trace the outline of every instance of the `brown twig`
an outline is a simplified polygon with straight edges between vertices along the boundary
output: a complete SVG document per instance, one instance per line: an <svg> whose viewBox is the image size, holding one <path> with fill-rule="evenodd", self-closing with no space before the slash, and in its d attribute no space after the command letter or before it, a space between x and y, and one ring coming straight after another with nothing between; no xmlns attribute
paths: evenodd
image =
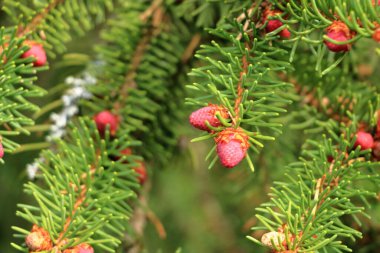
<svg viewBox="0 0 380 253"><path fill-rule="evenodd" d="M187 63L192 57L195 50L199 45L201 41L201 34L198 33L193 36L183 54L181 58L181 62L183 63Z"/></svg>
<svg viewBox="0 0 380 253"><path fill-rule="evenodd" d="M248 62L247 56L244 51L244 55L242 57L242 70L240 73L239 82L238 80L237 87L237 97L235 101L234 108L235 117L232 119L233 125L236 125L236 123L239 117L240 106L242 98L243 92L244 92L243 83L244 76L247 74L248 70L249 63ZM245 48L249 50L249 45L246 41L245 46Z"/></svg>
<svg viewBox="0 0 380 253"><path fill-rule="evenodd" d="M146 225L146 216L144 208L141 206L143 206L147 205L148 199L148 194L150 187L149 181L145 183L146 184L142 187L138 200L140 206L137 206L134 210L133 215L130 222L131 226L133 229L135 236L132 236L128 234L126 234L126 241L129 245L125 252L132 253L137 253L141 252L143 246L141 245L140 238L143 237L144 231L144 229Z"/></svg>
<svg viewBox="0 0 380 253"><path fill-rule="evenodd" d="M166 231L162 223L155 213L148 207L148 201L149 193L151 189L151 184L149 180L145 182L139 194L138 204L134 210L133 216L131 219L130 223L136 236L126 235L126 239L128 246L125 252L132 253L138 253L142 251L143 246L141 243L141 239L144 235L144 229L148 220L150 220L156 230L158 234L161 239L166 239Z"/></svg>
<svg viewBox="0 0 380 253"><path fill-rule="evenodd" d="M162 223L155 213L153 211L149 210L146 213L147 217L151 222L154 226L158 234L161 239L166 239L167 236L166 231Z"/></svg>
<svg viewBox="0 0 380 253"><path fill-rule="evenodd" d="M153 16L155 11L160 8L161 4L162 4L162 0L154 0L150 6L140 15L140 20L144 22L145 22L152 16Z"/></svg>
<svg viewBox="0 0 380 253"><path fill-rule="evenodd" d="M18 27L17 35L20 37L21 37L36 29L41 23L51 10L55 8L58 5L64 2L64 0L54 0L45 8L39 13L24 27L23 27L21 23Z"/></svg>
<svg viewBox="0 0 380 253"><path fill-rule="evenodd" d="M323 174L322 177L318 178L317 181L315 188L314 196L313 200L317 202L316 203L312 210L306 210L302 218L300 219L304 219L306 215L310 212L311 215L313 216L311 222L312 223L316 217L317 212L328 196L332 189L339 186L339 182L341 178L339 176L331 179L331 183L326 183L327 174ZM353 162L357 160L361 160L361 158L348 160L348 156L346 152L345 153L345 160L343 160L341 167L341 169L345 169L345 164L348 165L352 164ZM332 174L335 161L333 160L330 165L329 167L328 174ZM298 249L300 245L301 240L299 240L298 243L295 248ZM320 194L322 193L327 189L328 187L328 190L324 193L326 194ZM301 237L303 235L303 231L301 231L300 233Z"/></svg>
<svg viewBox="0 0 380 253"><path fill-rule="evenodd" d="M126 99L128 95L128 90L131 88L136 88L135 75L136 77L137 70L142 60L144 54L152 38L158 34L160 30L160 25L164 17L164 13L160 7L162 0L155 0L149 8L144 12L140 16L140 21L145 22L150 18L152 18L152 22L150 27L146 31L144 35L137 46L133 56L131 60L131 67L126 74L124 83L121 87L118 95L121 99L115 102L114 107L116 114L122 108Z"/></svg>

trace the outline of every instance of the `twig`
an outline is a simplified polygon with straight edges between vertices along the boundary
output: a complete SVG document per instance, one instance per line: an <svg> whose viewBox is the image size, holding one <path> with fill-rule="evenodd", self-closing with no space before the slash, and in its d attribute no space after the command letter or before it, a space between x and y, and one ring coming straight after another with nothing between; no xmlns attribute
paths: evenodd
<svg viewBox="0 0 380 253"><path fill-rule="evenodd" d="M195 50L199 45L201 41L201 34L198 33L193 36L183 54L181 58L181 62L184 63L188 62L191 58L193 55L193 53Z"/></svg>
<svg viewBox="0 0 380 253"><path fill-rule="evenodd" d="M161 5L162 4L162 0L154 0L151 5L151 6L146 9L140 16L140 20L144 22L146 22L148 18L150 18L154 13Z"/></svg>
<svg viewBox="0 0 380 253"><path fill-rule="evenodd" d="M42 12L38 13L23 29L23 26L21 24L18 26L18 30L17 34L20 38L21 37L36 29L41 23L44 18L48 15L48 13L58 5L64 2L64 0L54 0L45 8L44 8Z"/></svg>
<svg viewBox="0 0 380 253"><path fill-rule="evenodd" d="M146 213L147 217L152 223L155 227L156 230L158 234L161 239L166 239L167 236L166 231L162 223L155 213L153 212L149 209Z"/></svg>
<svg viewBox="0 0 380 253"><path fill-rule="evenodd" d="M248 70L248 65L249 67L247 56L244 51L244 54L242 58L242 70L240 73L239 82L238 80L237 89L237 97L235 101L234 107L235 117L232 119L233 125L236 125L236 123L239 117L240 106L242 98L243 92L244 92L243 83L244 76L247 74ZM245 48L249 50L249 46L247 42L245 44Z"/></svg>
<svg viewBox="0 0 380 253"><path fill-rule="evenodd" d="M317 202L316 203L316 204L313 209L311 213L315 219L315 217L317 208L319 205L320 204L317 204L319 201L319 195L321 191L322 193L323 189L323 184L324 178L322 177L317 180L317 185L316 183L314 198L313 200Z"/></svg>
<svg viewBox="0 0 380 253"><path fill-rule="evenodd" d="M146 22L148 18L152 17L152 26L148 28L145 34L137 46L134 54L132 57L130 70L127 73L125 77L125 81L121 88L120 88L118 96L122 99L115 102L114 107L117 113L123 106L127 96L128 96L128 90L131 88L136 88L137 86L135 80L136 73L139 66L141 62L148 45L152 38L159 32L160 28L160 23L162 22L164 14L160 7L162 0L155 0L149 8L139 16L142 22Z"/></svg>
<svg viewBox="0 0 380 253"><path fill-rule="evenodd" d="M158 234L161 239L166 239L166 231L162 223L154 212L149 209L148 204L148 198L151 187L149 180L143 186L139 195L139 202L138 200L139 205L134 209L134 213L130 223L136 235L135 237L129 236L131 235L126 235L126 238L129 244L128 248L126 252L131 253L137 253L141 252L142 248L141 244L140 239L144 234L144 229L148 218L155 227Z"/></svg>

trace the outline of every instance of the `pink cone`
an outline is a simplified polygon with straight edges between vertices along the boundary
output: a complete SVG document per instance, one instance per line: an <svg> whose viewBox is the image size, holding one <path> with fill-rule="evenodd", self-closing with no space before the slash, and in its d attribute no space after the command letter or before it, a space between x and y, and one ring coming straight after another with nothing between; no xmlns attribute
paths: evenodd
<svg viewBox="0 0 380 253"><path fill-rule="evenodd" d="M35 60L33 63L36 67L45 65L47 61L47 58L46 53L42 45L41 44L33 43L29 43L30 48L22 55L22 58L26 58L31 57L35 58Z"/></svg>
<svg viewBox="0 0 380 253"><path fill-rule="evenodd" d="M372 148L374 144L374 140L371 134L363 131L359 131L356 135L357 138L355 143L354 145L355 149L357 146L361 146L361 150L365 150L370 149Z"/></svg>

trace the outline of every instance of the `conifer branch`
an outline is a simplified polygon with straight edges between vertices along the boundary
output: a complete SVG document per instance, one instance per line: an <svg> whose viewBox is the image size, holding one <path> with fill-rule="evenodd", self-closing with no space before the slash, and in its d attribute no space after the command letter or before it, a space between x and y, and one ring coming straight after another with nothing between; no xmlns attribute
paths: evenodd
<svg viewBox="0 0 380 253"><path fill-rule="evenodd" d="M139 67L147 47L153 36L159 32L160 27L160 23L162 19L163 12L160 10L160 6L161 0L155 0L149 8L145 12L140 15L141 22L146 22L148 18L152 17L154 21L143 36L136 48L134 54L131 59L131 67L128 71L125 77L125 81L123 85L122 85L118 94L122 99L116 102L114 106L115 110L118 112L123 105L123 101L124 101L128 94L128 90L131 88L136 88L136 84L134 80L137 73L136 72Z"/></svg>
<svg viewBox="0 0 380 253"><path fill-rule="evenodd" d="M67 218L63 226L62 232L60 234L56 241L56 246L53 246L56 248L57 252L61 246L70 238L65 238L66 233L68 229L72 224L73 220L72 218L75 216L78 211L78 210L86 200L86 197L88 189L85 183L83 182L89 177L91 181L96 171L97 164L96 160L94 166L90 166L90 169L88 173L83 173L80 178L80 183L79 187L75 186L74 187L74 191L78 193L79 193L74 203L73 208L70 215ZM66 194L69 192L63 191L61 191L62 194Z"/></svg>
<svg viewBox="0 0 380 253"><path fill-rule="evenodd" d="M22 24L19 24L17 31L17 35L21 37L26 35L31 32L35 32L35 31L46 17L48 14L60 4L61 4L66 0L53 0L53 1L49 3L47 7L46 7L33 18L32 19L24 28Z"/></svg>
<svg viewBox="0 0 380 253"><path fill-rule="evenodd" d="M71 172L63 178L60 177L60 187L59 193L53 188L53 196L61 194L63 198L70 198L70 201L63 206L62 218L59 224L49 221L39 225L48 230L52 237L53 249L60 250L70 248L82 242L86 242L97 248L112 252L116 246L120 244L120 237L125 229L125 224L121 225L118 221L128 218L133 208L128 204L113 201L113 197L122 200L133 198L132 189L136 192L135 174L132 169L136 164L136 160L142 160L139 156L128 156L116 161L111 158L120 156L120 152L123 148L139 143L131 136L136 132L133 119L136 115L122 111L133 105L133 109L137 111L145 110L148 104L148 113L142 113L143 117L147 115L146 123L161 124L159 121L161 117L153 116L152 108L159 112L164 112L167 108L158 110L156 101L167 98L167 96L160 98L162 91L165 95L176 90L164 86L150 97L144 98L141 95L143 80L147 75L140 74L142 63L150 63L145 57L147 53L158 48L163 44L175 45L179 50L166 55L170 63L180 62L185 46L190 41L186 38L179 36L179 32L174 26L163 33L158 33L165 13L159 8L155 8L150 18L153 25L143 32L144 36L136 45L126 45L124 39L119 46L117 40L112 40L113 45L131 50L128 56L130 60L124 63L126 71L117 75L113 71L112 65L116 60L104 56L105 62L106 76L118 81L117 85L112 87L114 93L123 89L128 81L132 80L137 84L133 90L128 89L126 97L118 95L116 103L122 103L120 115L124 116L133 115L128 118L128 126L122 118L120 124L124 124L112 141L108 132L101 139L98 132L86 117L86 127L82 122L84 117L80 117L81 125L69 128L64 142L59 142L57 149L58 153L63 150L68 157L57 158L47 155L46 162L43 166L50 167L64 160L64 165L70 168L78 167L83 169L89 166L93 168L94 160L99 161L93 180L79 177ZM124 190L121 195L108 192L98 198L92 195L103 191L98 187L105 187L109 184L103 184L102 179L111 180L111 185ZM120 10L120 15L127 15L136 16L145 4L139 3L126 3L122 6L129 11ZM156 71L160 74L160 82L167 83L173 76L180 75L180 70L176 64L171 64L170 68L165 68L166 79L162 77L163 70ZM38 220L44 220L56 216L56 208L50 211L45 210L40 214L36 215ZM91 111L98 107L103 110L110 105L106 103L97 103L98 96L94 96L94 100L83 104L92 105ZM146 214L156 225L161 234L165 234L162 225L149 210ZM131 37L130 31L143 27L140 19L139 23L129 24L132 30L126 29L122 31ZM92 88L98 93L104 86L103 80L99 78L99 82ZM102 205L110 208L88 210L102 200ZM59 166L54 172L64 174L65 169ZM136 100L137 99L144 103L129 103L129 99ZM112 209L111 215L102 216L102 212L106 212ZM146 127L138 121L138 130ZM74 159L72 157L83 152L86 154ZM42 195L48 192L42 188L38 190ZM95 221L92 213L96 213L97 217L103 218ZM146 144L152 148L152 153L157 154L153 149L157 146ZM78 221L87 221L78 227ZM93 229L101 228L93 234ZM58 199L48 200L55 203ZM44 180L50 182L50 176ZM94 155L94 147L98 147ZM104 239L97 239L103 236L107 237ZM154 72L154 67L148 70ZM35 218L28 221L35 222ZM118 211L126 213L121 215ZM139 32L134 36L139 37ZM21 214L24 218L28 215ZM131 163L125 164L125 160ZM149 133L146 137L151 138ZM83 149L84 145L89 148ZM127 195L125 191L130 191Z"/></svg>
<svg viewBox="0 0 380 253"><path fill-rule="evenodd" d="M242 70L240 73L239 80L237 84L237 96L234 103L234 109L235 117L232 119L233 125L237 125L236 124L239 118L240 112L240 105L242 101L243 91L244 93L244 88L242 87L244 78L248 73L248 68L249 64L247 59L247 55L245 53L242 57ZM246 42L244 43L246 51L248 52L250 51L249 42Z"/></svg>
<svg viewBox="0 0 380 253"><path fill-rule="evenodd" d="M353 198L361 196L369 199L377 195L374 191L370 192L365 186L353 189L352 185L357 181L364 180L379 180L379 174L372 175L368 168L373 168L380 165L379 163L370 163L363 157L359 157L364 153L352 149L349 139L355 129L352 125L346 132L339 137L332 137L339 141L332 146L332 141L325 138L320 142L308 142L312 148L304 152L305 156L300 163L295 163L289 166L288 182L277 182L277 187L272 189L271 202L256 209L265 216L257 215L258 219L271 231L278 229L278 233L285 234L283 245L266 245L274 248L276 252L284 252L288 250L295 252L300 252L312 250L326 249L341 252L350 250L342 244L336 236L348 237L360 237L360 233L352 229L347 229L340 219L344 215L350 215L354 216L358 213L362 213L364 209L354 205ZM333 161L328 161L328 156L333 156ZM254 230L261 230L262 227L256 226ZM249 238L257 243L257 239ZM270 217L274 218L270 222Z"/></svg>
<svg viewBox="0 0 380 253"><path fill-rule="evenodd" d="M222 136L223 131L232 127L249 135L249 144L241 144L244 148L250 146L255 153L264 146L260 140L275 140L270 136L262 136L262 128L268 128L280 134L280 124L266 122L272 117L286 111L282 106L290 101L281 97L279 90L289 88L289 84L270 77L271 73L288 70L290 66L287 62L280 60L285 52L276 48L266 46L266 41L257 41L258 31L251 19L259 9L251 6L250 14L244 14L246 20L240 19L224 25L209 32L225 43L230 46L213 41L211 45L204 45L195 56L205 62L205 66L193 70L190 74L195 77L197 82L193 84L192 90L198 92L195 99L188 98L187 103L200 106L215 103L228 110L229 117L225 118L216 116L220 122L217 127L206 125L211 130L208 137ZM254 170L252 163L247 153L247 159L249 167ZM210 168L218 160L214 156ZM224 138L217 137L216 144ZM251 29L247 29L247 21Z"/></svg>
<svg viewBox="0 0 380 253"><path fill-rule="evenodd" d="M187 104L220 110L202 123L206 132L197 140L214 139L216 144L207 156L212 159L210 167L214 165L220 152L220 147L228 141L237 144L232 156L236 154L245 159L253 171L253 164L248 147L258 153L266 140L275 140L282 132L282 124L277 117L289 110L294 110L287 118L310 118L298 128L316 127L321 129L309 135L300 161L290 164L286 179L276 183L271 192L271 200L257 208L257 218L262 224L255 224L254 230L270 231L276 235L264 243L255 238L249 238L261 245L270 246L275 253L328 252L342 252L351 250L340 239L361 237L360 232L344 224L342 217L363 214L368 199L379 197L377 191L357 182L380 182L379 162L374 162L374 151L357 146L357 133L362 127L380 142L380 126L375 115L380 116L378 87L357 81L356 77L347 72L357 57L348 57L344 54L327 53L326 45L349 50L363 37L376 39L375 33L379 28L376 2L367 0L360 5L353 2L312 0L264 1L179 1L132 1L121 1L101 34L103 44L96 47L101 61L96 85L90 88L94 95L91 99L81 101L82 116L72 120L65 136L54 141L54 151L45 148L40 165L43 173L39 174L42 185L30 182L24 187L36 200L36 205L20 204L17 215L46 231L53 244L47 250L59 252L71 249L83 242L91 244L97 251L114 252L125 236L126 228L132 226L138 237L143 236L143 227L150 219L161 237L165 238L166 232L161 222L147 206L147 188L139 188L134 170L139 161L150 161L155 168L164 167L177 144L176 120L182 116L181 103L185 93L181 84L187 81L184 72L190 63L191 54L205 38L199 28L206 26L218 27L209 30L212 41L201 46L196 55L199 61L190 74L195 78ZM64 43L71 38L71 33L82 34L96 24L105 20L105 11L112 9L113 0L98 0L77 9L61 0L48 0L49 4L32 17L35 1L21 0L19 5L12 0L5 0L8 14L24 17L10 34L8 30L1 37L4 80L0 80L3 109L0 120L6 131L1 131L4 136L35 131L32 119L22 114L23 110L39 110L24 98L44 94L33 83L37 69L30 66L31 60L18 57L28 48L22 44L25 36L42 41L51 54L64 51ZM105 109L117 114L118 130L107 128L102 132L90 117ZM330 26L337 22L345 29L346 41L338 41L328 36ZM138 238L133 238L130 253L137 253L143 249ZM17 150L17 143L0 136L7 150ZM17 238L25 238L29 231L14 226ZM55 108L60 103L54 101L39 114ZM40 148L37 144L28 144L18 150ZM132 147L134 154L120 155L123 151ZM25 244L21 243L13 247L25 252ZM140 190L141 207L136 202L136 193ZM320 140L321 131L329 135ZM133 213L136 219L126 223ZM302 103L290 105L293 100Z"/></svg>

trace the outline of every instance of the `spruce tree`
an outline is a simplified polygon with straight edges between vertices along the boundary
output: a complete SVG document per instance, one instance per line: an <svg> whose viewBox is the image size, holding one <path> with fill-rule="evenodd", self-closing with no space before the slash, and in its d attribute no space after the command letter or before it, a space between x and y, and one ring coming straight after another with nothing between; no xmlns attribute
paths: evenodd
<svg viewBox="0 0 380 253"><path fill-rule="evenodd" d="M4 167L0 173L16 169L23 179L25 194L18 200L16 215L5 215L15 223L11 228L2 226L2 230L13 230L14 237L7 251L68 253L113 252L264 252L284 253L378 252L380 237L379 221L380 145L380 69L377 65L380 53L380 1L372 0L134 0L3 0L3 25L0 29L1 78L0 95L1 104L0 157Z"/></svg>

